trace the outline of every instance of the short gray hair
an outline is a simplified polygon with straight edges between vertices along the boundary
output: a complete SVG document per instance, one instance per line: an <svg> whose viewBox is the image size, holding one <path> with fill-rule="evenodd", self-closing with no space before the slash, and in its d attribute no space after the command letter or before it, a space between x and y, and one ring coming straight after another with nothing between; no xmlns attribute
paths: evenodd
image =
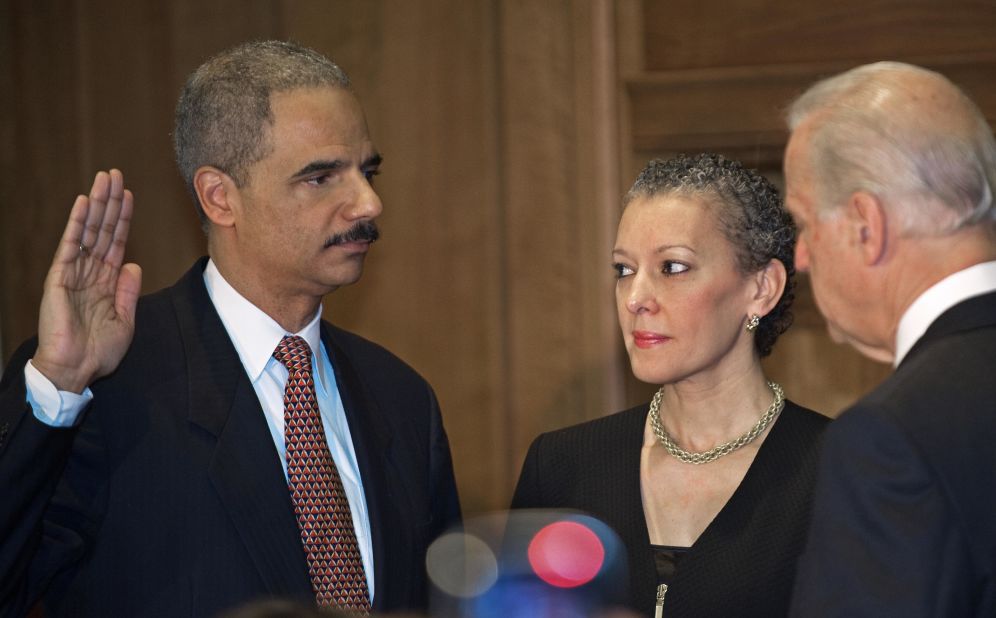
<svg viewBox="0 0 996 618"><path fill-rule="evenodd" d="M720 155L708 153L692 156L681 155L669 160L655 159L648 162L623 200L624 206L636 199L663 196L697 197L705 200L714 207L721 232L734 248L739 269L746 275L765 268L772 259L781 260L787 272L786 288L772 311L762 318L754 337L755 348L761 357L768 356L777 338L792 324L792 315L789 310L794 298L794 254L796 231L792 218L784 208L778 191L764 176Z"/></svg>
<svg viewBox="0 0 996 618"><path fill-rule="evenodd" d="M203 223L207 221L192 181L197 168L208 165L214 166L229 175L239 187L247 182L247 169L267 155L271 146L267 138L267 131L273 122L271 99L272 94L299 88L323 86L350 89L350 80L341 68L320 53L293 43L278 41L255 41L242 44L216 55L200 66L188 79L179 99L175 113L174 146L179 170L192 195Z"/></svg>
<svg viewBox="0 0 996 618"><path fill-rule="evenodd" d="M792 131L810 119L812 130L808 152L823 213L843 204L854 191L866 191L877 196L898 217L902 232L912 235L939 235L977 224L993 225L996 220L996 143L991 129L976 105L955 85L938 73L900 62L881 62L859 67L816 83L791 104L786 118Z"/></svg>

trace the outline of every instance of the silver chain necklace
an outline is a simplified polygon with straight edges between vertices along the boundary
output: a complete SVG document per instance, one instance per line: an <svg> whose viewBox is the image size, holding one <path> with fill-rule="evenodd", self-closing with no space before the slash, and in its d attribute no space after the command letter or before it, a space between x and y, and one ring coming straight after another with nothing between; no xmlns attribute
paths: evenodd
<svg viewBox="0 0 996 618"><path fill-rule="evenodd" d="M774 393L774 400L754 426L746 433L735 439L722 444L703 452L689 452L679 447L663 427L660 416L660 407L663 391L663 387L657 391L650 404L649 415L652 428L657 437L670 455L684 463L695 464L703 464L711 462L748 444L757 438L768 426L784 407L784 392L781 386L769 380L768 385Z"/></svg>

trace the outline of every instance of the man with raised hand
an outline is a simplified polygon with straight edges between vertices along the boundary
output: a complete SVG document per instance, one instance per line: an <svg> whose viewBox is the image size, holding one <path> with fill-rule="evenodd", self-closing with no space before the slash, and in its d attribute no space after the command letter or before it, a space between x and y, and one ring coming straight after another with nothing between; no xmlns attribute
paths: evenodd
<svg viewBox="0 0 996 618"><path fill-rule="evenodd" d="M37 338L15 352L0 388L0 603L4 615L21 615L40 598L47 616L209 616L259 597L287 597L359 614L426 607L425 550L432 539L460 516L448 445L433 390L418 374L383 348L321 320L323 296L358 279L383 206L371 183L381 161L346 75L326 57L298 45L271 41L240 45L209 60L190 77L178 103L174 135L178 164L197 206L208 240L208 253L172 287L139 299L140 268L122 262L134 203L119 170L98 173L89 197L78 197L46 281Z"/></svg>

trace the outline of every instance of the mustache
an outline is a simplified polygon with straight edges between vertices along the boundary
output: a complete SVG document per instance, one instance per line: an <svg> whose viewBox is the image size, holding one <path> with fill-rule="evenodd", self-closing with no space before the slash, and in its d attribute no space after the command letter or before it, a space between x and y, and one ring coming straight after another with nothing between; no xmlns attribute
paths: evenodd
<svg viewBox="0 0 996 618"><path fill-rule="evenodd" d="M373 221L361 221L345 232L338 233L333 235L327 239L325 246L329 247L346 243L357 242L374 242L378 240L380 236L379 229Z"/></svg>

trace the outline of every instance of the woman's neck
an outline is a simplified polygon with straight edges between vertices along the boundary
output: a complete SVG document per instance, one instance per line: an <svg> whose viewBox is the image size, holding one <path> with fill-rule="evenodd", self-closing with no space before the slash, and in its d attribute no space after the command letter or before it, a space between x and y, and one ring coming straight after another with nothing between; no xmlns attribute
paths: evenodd
<svg viewBox="0 0 996 618"><path fill-rule="evenodd" d="M659 412L661 421L668 434L685 450L696 452L705 451L744 434L753 426L772 403L774 395L766 380L759 364L755 362L748 368L721 378L713 376L699 376L663 386Z"/></svg>

